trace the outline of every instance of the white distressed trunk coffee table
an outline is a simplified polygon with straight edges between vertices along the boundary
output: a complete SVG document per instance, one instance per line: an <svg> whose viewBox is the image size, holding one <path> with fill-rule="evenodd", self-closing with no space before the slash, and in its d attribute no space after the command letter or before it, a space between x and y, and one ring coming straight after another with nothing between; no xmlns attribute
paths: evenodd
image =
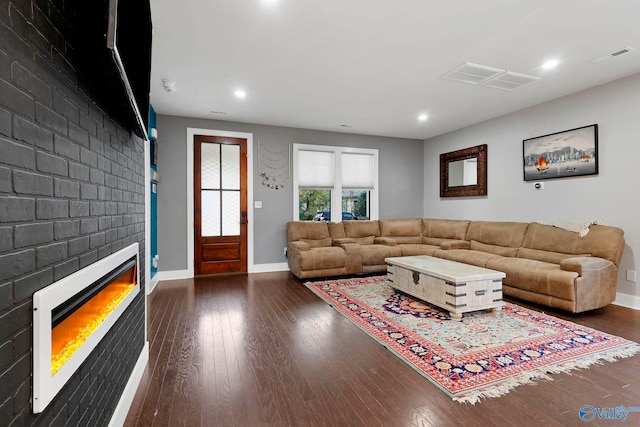
<svg viewBox="0 0 640 427"><path fill-rule="evenodd" d="M471 265L429 256L410 256L386 258L387 268L387 280L390 286L420 299L449 311L452 320L461 320L464 313L478 310L489 309L493 311L499 311L504 304L502 300L502 283L505 273Z"/></svg>

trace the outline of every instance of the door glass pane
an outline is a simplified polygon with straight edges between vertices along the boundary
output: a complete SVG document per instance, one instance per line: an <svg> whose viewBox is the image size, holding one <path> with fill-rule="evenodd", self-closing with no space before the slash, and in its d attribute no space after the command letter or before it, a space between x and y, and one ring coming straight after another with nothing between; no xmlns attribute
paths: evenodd
<svg viewBox="0 0 640 427"><path fill-rule="evenodd" d="M236 190L240 190L240 146L236 145L222 145L222 188L227 190L231 189Z"/></svg>
<svg viewBox="0 0 640 427"><path fill-rule="evenodd" d="M222 194L222 236L235 236L240 234L240 191L223 191Z"/></svg>
<svg viewBox="0 0 640 427"><path fill-rule="evenodd" d="M201 219L202 223L201 228L201 236L220 236L220 191L201 190Z"/></svg>
<svg viewBox="0 0 640 427"><path fill-rule="evenodd" d="M201 184L202 188L215 189L220 189L220 144L214 143L203 143L201 146Z"/></svg>

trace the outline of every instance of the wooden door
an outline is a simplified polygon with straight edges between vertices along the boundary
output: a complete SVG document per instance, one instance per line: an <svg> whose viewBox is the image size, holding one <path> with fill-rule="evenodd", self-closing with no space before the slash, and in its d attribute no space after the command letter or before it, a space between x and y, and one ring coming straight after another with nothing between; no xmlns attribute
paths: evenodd
<svg viewBox="0 0 640 427"><path fill-rule="evenodd" d="M198 275L247 271L247 143L247 139L197 135L194 138L194 260L194 274Z"/></svg>

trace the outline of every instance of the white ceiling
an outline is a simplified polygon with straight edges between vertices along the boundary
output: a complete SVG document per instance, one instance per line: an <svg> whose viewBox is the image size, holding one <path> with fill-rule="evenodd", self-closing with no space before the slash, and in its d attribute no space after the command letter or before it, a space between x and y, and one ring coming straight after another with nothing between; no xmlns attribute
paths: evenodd
<svg viewBox="0 0 640 427"><path fill-rule="evenodd" d="M151 103L158 114L162 114L375 135L424 139L640 72L640 0L250 0L151 0L153 28ZM542 78L513 91L443 79L442 75L467 62ZM636 51L594 63L589 61L630 46ZM561 60L556 70L543 71L542 62L554 58ZM162 78L176 81L174 94L163 89ZM246 99L238 99L233 95L238 87L247 91ZM420 123L416 117L425 112L430 118Z"/></svg>

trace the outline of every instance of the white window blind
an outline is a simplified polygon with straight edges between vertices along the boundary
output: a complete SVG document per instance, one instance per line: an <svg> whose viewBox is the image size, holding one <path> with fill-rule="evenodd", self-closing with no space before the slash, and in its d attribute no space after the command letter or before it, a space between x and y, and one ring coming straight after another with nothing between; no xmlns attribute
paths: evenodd
<svg viewBox="0 0 640 427"><path fill-rule="evenodd" d="M300 150L299 149L297 159L297 168L298 186L301 188L332 188L334 185L334 163L335 161L333 152Z"/></svg>
<svg viewBox="0 0 640 427"><path fill-rule="evenodd" d="M373 154L347 153L342 153L341 159L342 171L342 188L359 189L373 189L375 181L374 158Z"/></svg>

